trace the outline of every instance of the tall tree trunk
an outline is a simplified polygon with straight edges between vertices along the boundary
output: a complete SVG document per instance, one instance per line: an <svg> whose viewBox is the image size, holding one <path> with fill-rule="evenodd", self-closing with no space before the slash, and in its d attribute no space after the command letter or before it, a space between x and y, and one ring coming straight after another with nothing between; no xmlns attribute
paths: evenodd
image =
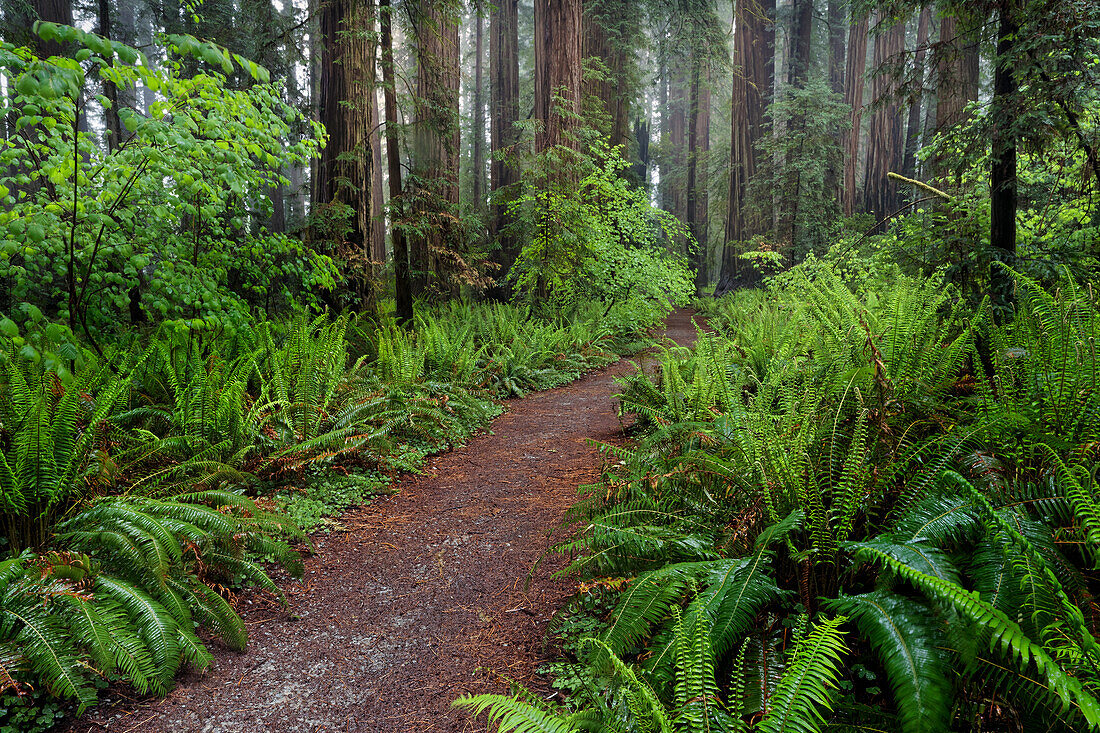
<svg viewBox="0 0 1100 733"><path fill-rule="evenodd" d="M110 102L110 109L104 110L107 150L113 152L118 149L122 141L122 127L118 114L118 89L115 84L103 78L102 85L104 97ZM108 39L114 39L113 33L109 0L98 0L97 7L98 35ZM113 60L107 64L113 67Z"/></svg>
<svg viewBox="0 0 1100 733"><path fill-rule="evenodd" d="M671 208L669 210L683 222L687 219L686 193L687 189L686 177L688 157L688 124L690 97L689 89L690 83L689 74L682 69L670 77L670 98L669 103L670 113L669 136L671 163L668 180L668 200Z"/></svg>
<svg viewBox="0 0 1100 733"><path fill-rule="evenodd" d="M581 99L582 9L581 0L534 0L535 35L535 61L534 116L543 123L543 128L536 136L536 153L555 146L576 147L577 142L571 132L581 112Z"/></svg>
<svg viewBox="0 0 1100 733"><path fill-rule="evenodd" d="M895 97L896 93L895 83L888 74L878 73L872 81L872 100L876 106L871 118L868 134L867 164L864 185L864 207L880 221L894 214L898 210L900 203L896 181L888 177L888 173L900 171L904 146L902 135L900 107ZM885 32L875 35L873 65L878 69L904 52L905 25L903 21L896 23Z"/></svg>
<svg viewBox="0 0 1100 733"><path fill-rule="evenodd" d="M748 215L747 196L749 182L756 173L757 161L756 144L764 133L764 112L772 97L774 69L774 0L737 0L735 11L736 16L731 103L731 145L729 199L724 235L725 245L723 251L721 273L715 295L756 283L755 271L738 256L745 251L745 244L757 231L760 224Z"/></svg>
<svg viewBox="0 0 1100 733"><path fill-rule="evenodd" d="M458 177L460 146L459 113L459 26L452 3L422 3L415 15L416 34L417 86L413 159L419 190L416 198L420 232L411 239L414 294L425 292L432 274L441 275L445 256L455 250L454 209L459 204L459 186ZM453 284L439 282L440 287L450 290Z"/></svg>
<svg viewBox="0 0 1100 733"><path fill-rule="evenodd" d="M371 195L371 260L377 265L384 265L386 258L386 231L385 208L383 189L383 170L381 138L381 125L376 122L380 119L377 90L372 88L368 95L367 103L370 108L370 119L375 121L371 131L370 146L371 160L370 175Z"/></svg>
<svg viewBox="0 0 1100 733"><path fill-rule="evenodd" d="M472 168L473 166L472 199L477 210L481 211L484 205L485 187L485 172L484 149L485 129L486 125L483 92L483 68L484 46L483 36L484 12L481 0L474 0L474 11L476 15L475 48L473 99Z"/></svg>
<svg viewBox="0 0 1100 733"><path fill-rule="evenodd" d="M399 146L398 116L396 98L396 82L393 47L391 0L380 0L380 19L381 63L383 76L388 177L390 200L392 244L395 267L395 286L396 316L399 321L409 323L413 318L412 288L409 267L409 255L406 237L399 224L404 217L404 207L402 199L402 176Z"/></svg>
<svg viewBox="0 0 1100 733"><path fill-rule="evenodd" d="M309 194L307 180L307 163L296 162L290 164L286 172L289 184L286 194L288 213L292 223L297 223L304 219ZM296 74L290 73L286 77L287 100L292 107L298 108L305 104L306 100L301 91Z"/></svg>
<svg viewBox="0 0 1100 733"><path fill-rule="evenodd" d="M658 52L658 76L657 80L658 88L659 142L670 140L670 126L671 122L669 72L665 54ZM667 211L672 211L670 196L671 168L667 153L658 157L657 167L658 183L658 207Z"/></svg>
<svg viewBox="0 0 1100 733"><path fill-rule="evenodd" d="M978 70L979 52L976 43L960 34L957 20L953 15L945 14L940 21L940 38L935 59L937 104L936 113L936 133L942 133L965 121L967 104L978 97ZM936 161L935 167L938 183L942 186L955 186L962 171L956 169L955 162L947 157Z"/></svg>
<svg viewBox="0 0 1100 733"><path fill-rule="evenodd" d="M630 88L626 72L629 51L628 47L637 31L633 19L636 13L631 0L584 0L582 58L598 58L607 68L607 77L584 79L584 94L598 99L607 115L605 132L612 146L627 145L631 134L629 120L631 115L630 104L634 90Z"/></svg>
<svg viewBox="0 0 1100 733"><path fill-rule="evenodd" d="M1016 0L1004 0L1000 3L991 117L993 121L991 160L990 240L996 260L1012 264L1016 250L1017 164L1016 98L1018 87L1013 71L1011 58L1016 37L1019 30L1015 15L1017 8ZM999 322L1006 317L1011 301L1011 279L1001 267L994 267L990 274L991 290L995 317Z"/></svg>
<svg viewBox="0 0 1100 733"><path fill-rule="evenodd" d="M373 229L370 219L374 204L371 200L374 156L371 147L374 107L367 102L374 91L375 78L373 38L374 9L372 0L333 0L322 5L320 23L322 42L320 93L321 118L331 138L322 152L319 166L316 204L320 206L336 202L352 207L351 230L347 237L345 256L358 263L351 276L363 306L373 310L373 273L370 265L373 248Z"/></svg>
<svg viewBox="0 0 1100 733"><path fill-rule="evenodd" d="M711 69L707 66L702 82L699 97L699 110L697 124L697 170L696 219L699 232L698 237L706 255L702 268L703 286L709 285L713 280L710 266L709 185L709 176L711 112Z"/></svg>
<svg viewBox="0 0 1100 733"><path fill-rule="evenodd" d="M905 147L902 168L902 175L913 178L916 170L916 155L921 136L921 118L925 73L925 57L929 34L931 8L927 6L920 11L917 27L916 48L914 55L913 90L910 95Z"/></svg>
<svg viewBox="0 0 1100 733"><path fill-rule="evenodd" d="M853 16L849 29L849 39L845 78L845 102L850 108L850 126L843 136L842 148L845 155L843 191L843 208L846 216L852 216L860 200L857 173L859 169L867 45L869 22L866 13L857 18Z"/></svg>
<svg viewBox="0 0 1100 733"><path fill-rule="evenodd" d="M65 25L73 25L73 8L71 0L32 0L33 19ZM32 34L30 39L32 47L41 58L57 55L64 55L66 49L58 41L46 41L37 36Z"/></svg>
<svg viewBox="0 0 1100 733"><path fill-rule="evenodd" d="M700 94L702 70L701 52L697 44L691 53L688 125L688 139L686 184L686 223L696 245L693 261L695 272L695 284L697 295L705 287L707 279L706 265L707 259L707 243L702 235L697 206L698 196L699 125L700 109Z"/></svg>
<svg viewBox="0 0 1100 733"><path fill-rule="evenodd" d="M492 261L498 265L497 282L490 295L503 300L511 295L506 278L518 254L518 246L515 236L507 230L511 222L502 190L511 190L519 180L519 173L514 161L516 153L514 147L520 139L516 124L519 120L519 89L518 0L497 0L497 10L490 16L491 136L491 187L494 195L492 231L498 246L491 254Z"/></svg>
<svg viewBox="0 0 1100 733"><path fill-rule="evenodd" d="M791 32L790 36L791 40L788 70L788 83L800 89L804 84L809 72L811 52L812 29L814 9L814 0L793 0L792 5Z"/></svg>
<svg viewBox="0 0 1100 733"><path fill-rule="evenodd" d="M845 40L844 7L842 0L828 0L827 11L829 50L829 78L830 88L837 94L843 94L845 90Z"/></svg>

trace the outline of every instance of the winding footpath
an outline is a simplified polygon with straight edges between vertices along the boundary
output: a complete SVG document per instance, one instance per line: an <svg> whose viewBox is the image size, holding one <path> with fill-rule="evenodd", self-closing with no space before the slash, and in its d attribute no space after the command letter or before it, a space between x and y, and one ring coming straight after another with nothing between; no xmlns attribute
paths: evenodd
<svg viewBox="0 0 1100 733"><path fill-rule="evenodd" d="M72 733L109 730L121 733L272 733L317 731L446 733L485 730L449 704L462 693L507 692L502 676L542 686L534 670L545 658L546 631L553 615L576 591L576 581L549 577L565 561L553 556L541 565L527 588L528 573L547 546L562 539L551 534L577 497L576 487L598 480L602 458L586 440L620 443L624 435L612 401L616 378L634 369L628 361L621 361L566 386L508 402L508 412L463 447L429 459L421 474L402 480L399 493L343 516L341 529L317 540L317 553L306 559L304 580L285 582L290 609L267 605L258 597L243 601L251 640L244 654L215 649L216 662L207 672L187 674L165 699L131 700L115 695L69 727ZM666 335L678 344L689 345L696 337L689 310L677 310L666 321Z"/></svg>

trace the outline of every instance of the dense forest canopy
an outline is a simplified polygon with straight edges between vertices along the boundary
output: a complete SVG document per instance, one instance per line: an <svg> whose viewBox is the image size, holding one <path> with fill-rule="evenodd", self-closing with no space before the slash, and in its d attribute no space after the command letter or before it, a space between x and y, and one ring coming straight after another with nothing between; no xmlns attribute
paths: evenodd
<svg viewBox="0 0 1100 733"><path fill-rule="evenodd" d="M554 679L568 701L544 705L528 694L464 698L507 730L1075 730L1100 728L1100 502L1095 475L1100 418L1095 341L1100 322L1100 3L1089 0L241 0L0 0L0 729L46 730L64 710L94 704L98 679L164 694L181 666L210 663L202 626L236 649L247 639L228 587L246 582L282 597L265 561L299 572L304 530L380 491L430 454L461 442L501 410L495 400L561 384L639 349L672 306L691 303L710 327L693 350L665 350L658 373L624 379L620 405L638 418L637 442L570 513L577 536L557 548L591 584L564 617Z"/></svg>

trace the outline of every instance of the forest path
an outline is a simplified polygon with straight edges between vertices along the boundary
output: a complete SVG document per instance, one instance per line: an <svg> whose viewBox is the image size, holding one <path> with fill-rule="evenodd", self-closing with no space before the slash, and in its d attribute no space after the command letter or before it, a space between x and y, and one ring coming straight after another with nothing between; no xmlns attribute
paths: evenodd
<svg viewBox="0 0 1100 733"><path fill-rule="evenodd" d="M216 664L207 673L186 675L167 698L104 704L76 722L70 731L229 733L331 731L444 733L485 729L450 704L461 693L506 692L498 674L533 683L549 621L575 591L576 582L549 577L565 560L549 557L526 590L527 573L553 539L549 535L576 499L576 487L598 479L602 458L586 439L620 443L624 436L611 399L615 378L633 369L626 359L564 386L508 402L508 412L462 447L428 459L422 473L399 482L400 493L343 516L344 530L317 539L317 553L307 559L302 583L285 583L291 612L246 600L250 640L245 654L215 648ZM679 309L666 320L666 336L683 346L695 341L691 310Z"/></svg>

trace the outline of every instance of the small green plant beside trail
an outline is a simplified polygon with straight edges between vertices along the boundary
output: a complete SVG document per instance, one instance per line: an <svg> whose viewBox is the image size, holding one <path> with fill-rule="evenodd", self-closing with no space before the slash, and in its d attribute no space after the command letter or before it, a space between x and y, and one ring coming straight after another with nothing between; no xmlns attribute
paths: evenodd
<svg viewBox="0 0 1100 733"><path fill-rule="evenodd" d="M641 434L629 449L607 447L609 472L569 514L578 534L558 549L574 558L565 572L591 580L593 621L572 615L566 627L579 632L563 646L573 657L556 665L569 699L557 706L533 696L464 698L458 703L488 715L505 731L582 731L1053 730L1100 730L1100 617L1097 612L1100 523L1093 463L1100 434L1100 399L1095 342L1100 330L1100 309L1092 291L1066 278L1050 289L1016 273L1016 317L996 326L984 304L972 312L955 291L935 281L887 275L849 285L826 266L813 261L778 278L767 290L740 292L704 306L715 334L700 334L695 348L665 350L656 378L638 373L622 381L621 409L638 416Z"/></svg>
<svg viewBox="0 0 1100 733"><path fill-rule="evenodd" d="M668 311L659 305L580 305L568 318L544 319L516 306L466 303L421 312L412 331L349 315L247 324L230 332L211 323L171 322L97 354L64 325L49 322L36 307L26 304L0 319L0 692L4 694L0 726L49 729L60 701L74 701L78 711L95 702L98 687L123 680L140 693L166 693L181 665L204 668L212 659L204 637L243 650L248 635L226 589L245 583L282 598L263 563L277 561L293 575L301 573L301 560L291 544L306 541L302 530L332 526L327 518L387 491L396 473L418 469L426 455L462 442L502 410L497 399L561 384L648 342L647 329Z"/></svg>

